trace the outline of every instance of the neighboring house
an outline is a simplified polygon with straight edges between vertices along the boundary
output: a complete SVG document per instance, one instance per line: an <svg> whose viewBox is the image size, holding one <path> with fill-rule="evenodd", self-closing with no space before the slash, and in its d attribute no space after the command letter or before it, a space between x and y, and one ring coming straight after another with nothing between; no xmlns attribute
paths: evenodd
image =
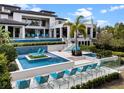
<svg viewBox="0 0 124 93"><path fill-rule="evenodd" d="M65 27L63 27L64 22L65 24L66 19L62 18L60 18L52 11L42 10L39 12L31 11L27 10L23 10L19 7L10 5L0 4L0 25L2 25L5 29L5 30L10 32L10 37L15 39L16 38L65 38L70 39L69 32L70 30L69 26ZM78 39L79 43L79 44L83 44L87 45L92 44L92 39L96 37L96 33L93 29L92 24L86 24L87 29L88 33L88 37L85 39L84 39L79 35ZM73 39L73 38L71 39L72 41Z"/></svg>

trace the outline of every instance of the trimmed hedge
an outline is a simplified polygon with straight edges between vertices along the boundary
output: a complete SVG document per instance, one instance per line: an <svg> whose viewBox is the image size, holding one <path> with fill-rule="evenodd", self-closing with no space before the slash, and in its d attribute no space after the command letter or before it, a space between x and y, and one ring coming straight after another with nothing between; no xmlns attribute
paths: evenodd
<svg viewBox="0 0 124 93"><path fill-rule="evenodd" d="M110 50L99 50L99 48L96 52L97 57L100 58L111 57L112 55L112 51Z"/></svg>
<svg viewBox="0 0 124 93"><path fill-rule="evenodd" d="M122 57L124 57L124 52L117 52L113 51L112 54L115 55Z"/></svg>
<svg viewBox="0 0 124 93"><path fill-rule="evenodd" d="M103 85L113 81L113 80L117 80L120 79L120 74L116 72L114 72L114 73L106 75L106 76L99 77L95 79L91 80L88 81L88 82L81 84L75 85L77 86L72 86L71 89L95 89L100 87L103 86Z"/></svg>
<svg viewBox="0 0 124 93"><path fill-rule="evenodd" d="M28 42L24 43L13 43L14 47L26 46L30 46L43 45L52 45L61 44L65 44L65 42Z"/></svg>

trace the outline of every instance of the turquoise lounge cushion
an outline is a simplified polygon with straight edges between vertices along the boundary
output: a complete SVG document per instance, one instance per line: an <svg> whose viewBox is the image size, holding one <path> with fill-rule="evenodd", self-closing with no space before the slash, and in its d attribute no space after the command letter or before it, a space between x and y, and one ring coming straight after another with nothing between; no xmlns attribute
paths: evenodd
<svg viewBox="0 0 124 93"><path fill-rule="evenodd" d="M30 84L30 79L28 80L17 80L16 83L16 87L20 89L22 89L29 88Z"/></svg>
<svg viewBox="0 0 124 93"><path fill-rule="evenodd" d="M37 76L34 78L38 84L42 84L47 82L49 78L49 75L45 75L47 76Z"/></svg>

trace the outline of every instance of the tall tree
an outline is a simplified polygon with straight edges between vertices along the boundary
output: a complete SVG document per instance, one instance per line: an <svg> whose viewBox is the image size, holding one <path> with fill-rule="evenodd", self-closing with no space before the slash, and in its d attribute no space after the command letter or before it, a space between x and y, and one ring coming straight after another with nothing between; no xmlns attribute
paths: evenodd
<svg viewBox="0 0 124 93"><path fill-rule="evenodd" d="M63 25L67 25L70 26L70 36L74 36L75 34L75 41L76 51L77 49L78 43L77 39L78 33L81 33L85 39L87 35L87 34L85 25L80 21L85 18L82 16L77 16L77 17L74 23L70 22L67 22Z"/></svg>

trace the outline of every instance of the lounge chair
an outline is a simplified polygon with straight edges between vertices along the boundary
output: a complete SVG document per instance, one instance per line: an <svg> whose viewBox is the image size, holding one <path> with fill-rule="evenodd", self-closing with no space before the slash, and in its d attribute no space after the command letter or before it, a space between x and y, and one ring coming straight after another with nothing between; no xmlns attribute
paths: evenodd
<svg viewBox="0 0 124 93"><path fill-rule="evenodd" d="M62 77L64 77L65 71L62 71L57 73L56 72L54 72L50 74L53 79L52 82L55 87L55 83L57 83L58 86L59 86L59 89L61 85L63 85L63 83L65 84L65 83L68 83L68 86L69 86L69 82ZM60 80L60 79L62 79ZM61 81L62 80L62 81Z"/></svg>
<svg viewBox="0 0 124 93"><path fill-rule="evenodd" d="M19 89L23 89L31 87L30 86L30 81L32 80L29 79L27 80L17 80L16 83L16 87Z"/></svg>
<svg viewBox="0 0 124 93"><path fill-rule="evenodd" d="M52 85L48 83L49 77L49 75L44 75L46 76L38 76L34 77L34 79L38 85L40 85L42 88L46 83L49 88L54 88L51 86Z"/></svg>
<svg viewBox="0 0 124 93"><path fill-rule="evenodd" d="M78 69L79 68L74 68L70 70L65 70L65 74L69 76L67 77L69 80L72 79L74 83L75 86L75 79L73 78L74 74L76 77L76 73Z"/></svg>
<svg viewBox="0 0 124 93"><path fill-rule="evenodd" d="M78 68L78 72L80 73L81 77L81 82L82 84L83 74L87 73L87 69L88 70L90 65L84 65L83 68ZM86 75L85 74L86 81L87 79L87 78L90 74Z"/></svg>
<svg viewBox="0 0 124 93"><path fill-rule="evenodd" d="M45 49L42 49L40 47L36 53L31 53L28 55L36 56L40 56L44 55L45 51Z"/></svg>

